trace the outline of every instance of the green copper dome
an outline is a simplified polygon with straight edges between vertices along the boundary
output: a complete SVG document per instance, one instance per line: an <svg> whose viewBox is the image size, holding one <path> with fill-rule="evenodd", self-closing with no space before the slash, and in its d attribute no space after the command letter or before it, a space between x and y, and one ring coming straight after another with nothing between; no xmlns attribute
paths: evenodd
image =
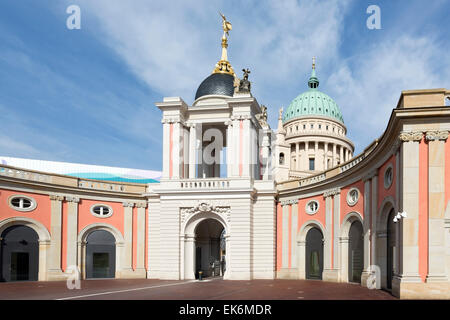
<svg viewBox="0 0 450 320"><path fill-rule="evenodd" d="M299 95L293 100L285 111L283 117L283 124L295 118L309 116L322 116L331 118L340 122L344 123L342 114L336 102L326 94L318 90L319 82L315 72L315 66L313 65L312 73L308 83L309 90Z"/></svg>

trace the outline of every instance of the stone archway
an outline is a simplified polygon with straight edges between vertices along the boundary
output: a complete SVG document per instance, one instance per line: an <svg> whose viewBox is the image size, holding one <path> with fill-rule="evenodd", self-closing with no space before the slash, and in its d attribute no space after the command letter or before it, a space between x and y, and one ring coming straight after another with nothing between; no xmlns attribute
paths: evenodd
<svg viewBox="0 0 450 320"><path fill-rule="evenodd" d="M222 256L220 247L221 241L221 236L224 230L222 224L215 219L205 219L196 225L195 234L195 277L198 278L200 270L202 273L202 277L220 276L220 268L222 259L224 260L225 256Z"/></svg>
<svg viewBox="0 0 450 320"><path fill-rule="evenodd" d="M379 219L377 219L376 250L376 257L377 265L380 269L380 284L382 289L388 289L388 267L387 269L388 261L388 226L391 213L397 212L397 208L395 206L395 202L393 197L390 196L385 198L380 206ZM392 268L394 271L398 270L396 265L398 261L394 259Z"/></svg>
<svg viewBox="0 0 450 320"><path fill-rule="evenodd" d="M219 238L223 230L225 230L223 237L225 240L225 247L226 270L223 276L225 280L228 279L230 275L230 260L231 253L229 249L229 229L228 225L230 209L229 207L221 206L214 206L206 202L201 202L194 207L188 208L181 208L182 235L180 238L180 247L182 251L180 262L180 279L196 279L196 241L197 232L204 232L208 225L214 225L218 231L220 228Z"/></svg>
<svg viewBox="0 0 450 320"><path fill-rule="evenodd" d="M310 230L314 228L321 232L323 240L325 233L325 229L319 221L311 220L304 223L297 235L297 257L298 265L297 263L298 273L298 279L306 279L306 269L307 239L307 235Z"/></svg>
<svg viewBox="0 0 450 320"><path fill-rule="evenodd" d="M12 217L4 220L0 222L0 234L10 227L15 226L24 226L28 227L32 229L37 233L38 237L39 252L38 255L38 281L46 281L48 274L48 266L47 262L50 261L50 234L44 225L37 221L26 217Z"/></svg>
<svg viewBox="0 0 450 320"><path fill-rule="evenodd" d="M339 246L340 258L340 281L345 282L351 282L351 277L349 277L352 263L354 259L351 254L352 244L356 244L352 241L357 239L351 239L350 234L355 223L358 223L361 228L362 233L361 237L365 234L367 230L364 230L364 225L363 220L359 212L350 212L345 216L342 224L340 230ZM362 259L364 259L364 252L368 248L364 248L364 240L362 244L363 245L362 252ZM364 266L364 260L363 261L363 269L368 266Z"/></svg>
<svg viewBox="0 0 450 320"><path fill-rule="evenodd" d="M123 257L124 239L120 231L113 226L106 224L99 223L95 223L87 226L82 230L80 232L78 236L78 258L77 265L80 272L81 270L81 278L86 280L87 276L86 272L87 258L87 252L86 248L87 240L90 234L95 231L101 230L106 231L113 235L115 242L115 278L121 278L122 270L122 264L121 262Z"/></svg>

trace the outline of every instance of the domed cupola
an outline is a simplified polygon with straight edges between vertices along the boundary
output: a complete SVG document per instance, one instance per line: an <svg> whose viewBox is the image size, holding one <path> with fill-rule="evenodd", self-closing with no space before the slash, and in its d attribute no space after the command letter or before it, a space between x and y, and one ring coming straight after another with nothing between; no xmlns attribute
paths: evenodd
<svg viewBox="0 0 450 320"><path fill-rule="evenodd" d="M214 73L209 76L202 82L198 88L195 96L195 100L203 96L208 95L221 95L228 96L232 97L234 92L234 76L227 73Z"/></svg>
<svg viewBox="0 0 450 320"><path fill-rule="evenodd" d="M286 123L292 119L311 116L321 116L331 118L339 122L344 123L344 120L341 112L338 106L334 100L326 94L318 90L319 81L316 75L315 67L315 63L313 63L312 72L308 82L309 90L296 97L290 104L286 110L283 117L283 123Z"/></svg>
<svg viewBox="0 0 450 320"><path fill-rule="evenodd" d="M234 92L234 85L236 76L227 56L227 52L229 31L232 29L231 23L222 15L223 21L223 34L221 43L222 47L222 55L220 60L216 64L212 74L203 81L198 88L195 96L195 100L203 96L210 95L219 95L232 97Z"/></svg>

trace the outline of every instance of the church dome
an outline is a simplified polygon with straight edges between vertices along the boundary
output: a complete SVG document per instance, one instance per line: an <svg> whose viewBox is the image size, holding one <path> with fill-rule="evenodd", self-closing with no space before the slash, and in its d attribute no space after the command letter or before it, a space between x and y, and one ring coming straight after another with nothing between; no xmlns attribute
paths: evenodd
<svg viewBox="0 0 450 320"><path fill-rule="evenodd" d="M327 117L339 122L344 123L342 114L338 106L334 100L326 94L318 90L319 82L315 72L315 66L313 65L312 73L308 83L309 90L296 97L290 104L286 110L283 117L283 124L295 118L311 116L320 116Z"/></svg>
<svg viewBox="0 0 450 320"><path fill-rule="evenodd" d="M214 73L209 76L202 82L198 88L195 96L195 100L203 96L208 95L222 95L232 97L234 92L234 76L230 74L224 73Z"/></svg>

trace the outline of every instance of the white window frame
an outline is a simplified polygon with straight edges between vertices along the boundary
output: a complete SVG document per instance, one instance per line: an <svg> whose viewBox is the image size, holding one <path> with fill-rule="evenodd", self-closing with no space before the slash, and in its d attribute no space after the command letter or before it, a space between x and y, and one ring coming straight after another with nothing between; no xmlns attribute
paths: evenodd
<svg viewBox="0 0 450 320"><path fill-rule="evenodd" d="M350 188L350 189L347 193L346 201L349 206L353 206L357 204L360 198L361 194L358 188L354 187L352 188ZM351 199L351 193L354 191L358 192L357 193L357 197L355 201L353 203Z"/></svg>
<svg viewBox="0 0 450 320"><path fill-rule="evenodd" d="M107 218L112 216L113 212L113 211L112 207L106 204L100 203L96 203L98 204L95 204L90 207L90 211L92 215L98 218ZM107 215L100 215L94 212L94 209L97 207L104 207L108 208L109 212Z"/></svg>
<svg viewBox="0 0 450 320"><path fill-rule="evenodd" d="M37 204L36 200L28 196L20 194L15 194L17 195L13 195L8 198L8 203L9 207L17 211L24 212L29 212L35 210L37 206ZM28 200L31 202L31 206L27 208L23 208L17 207L12 204L12 200L16 198L23 198Z"/></svg>
<svg viewBox="0 0 450 320"><path fill-rule="evenodd" d="M394 178L394 172L392 163L390 163L386 168L384 171L383 176L383 184L385 189L389 189L392 186ZM388 170L391 170L391 181L388 182L386 178L386 173L387 175Z"/></svg>
<svg viewBox="0 0 450 320"><path fill-rule="evenodd" d="M305 206L305 210L307 214L312 215L316 214L318 212L320 205L320 203L316 200L311 200L307 202ZM312 203L316 203L317 205L317 207L315 211L312 211L310 208L310 204Z"/></svg>

